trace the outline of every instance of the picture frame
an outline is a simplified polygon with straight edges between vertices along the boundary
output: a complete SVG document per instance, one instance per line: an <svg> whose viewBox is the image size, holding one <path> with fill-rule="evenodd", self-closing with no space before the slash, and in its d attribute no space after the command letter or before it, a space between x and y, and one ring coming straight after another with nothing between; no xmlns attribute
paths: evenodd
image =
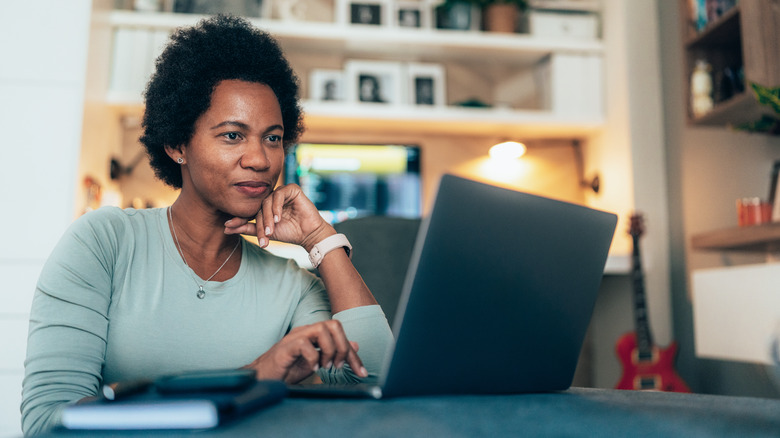
<svg viewBox="0 0 780 438"><path fill-rule="evenodd" d="M266 17L288 22L325 22L330 23L334 22L335 4L333 0L263 0L270 5Z"/></svg>
<svg viewBox="0 0 780 438"><path fill-rule="evenodd" d="M342 24L360 26L389 26L391 21L391 0L337 0L337 22Z"/></svg>
<svg viewBox="0 0 780 438"><path fill-rule="evenodd" d="M403 72L401 63L387 61L348 60L345 64L346 101L364 104L397 105L403 103L405 92L405 81L403 81Z"/></svg>
<svg viewBox="0 0 780 438"><path fill-rule="evenodd" d="M271 0L223 0L216 2L209 0L166 0L167 3L172 3L171 8L173 12L209 15L223 13L228 13L240 16L249 17L258 17L267 18L270 11L270 4Z"/></svg>
<svg viewBox="0 0 780 438"><path fill-rule="evenodd" d="M458 4L447 5L443 3L434 5L432 12L433 14L433 26L437 29L468 31L480 31L481 23L481 10L477 7L467 2L457 3Z"/></svg>
<svg viewBox="0 0 780 438"><path fill-rule="evenodd" d="M445 70L443 66L439 64L423 63L410 63L406 65L406 79L407 83L405 88L407 92L406 103L415 106L435 106L437 107L446 105L446 79Z"/></svg>
<svg viewBox="0 0 780 438"><path fill-rule="evenodd" d="M392 25L399 28L424 29L432 27L431 10L430 4L424 0L404 0L393 2L392 20Z"/></svg>
<svg viewBox="0 0 780 438"><path fill-rule="evenodd" d="M309 99L316 102L339 102L345 100L345 81L343 70L323 69L314 69L310 72L309 79Z"/></svg>

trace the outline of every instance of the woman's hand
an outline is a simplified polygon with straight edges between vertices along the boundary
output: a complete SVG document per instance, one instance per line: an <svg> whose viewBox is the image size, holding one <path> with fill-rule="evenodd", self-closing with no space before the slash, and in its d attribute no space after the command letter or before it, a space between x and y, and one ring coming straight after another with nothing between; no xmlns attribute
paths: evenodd
<svg viewBox="0 0 780 438"><path fill-rule="evenodd" d="M336 320L329 320L305 326L295 328L270 349L245 368L250 368L256 371L258 379L268 379L283 380L288 383L297 383L309 376L320 368L329 368L333 366L340 368L347 362L358 377L367 377L368 374L357 354L358 344L348 341L340 322Z"/></svg>
<svg viewBox="0 0 780 438"><path fill-rule="evenodd" d="M283 242L301 245L308 251L317 243L330 235L335 234L335 230L323 220L314 204L305 196L301 188L293 183L280 187L275 190L264 199L260 210L255 218L255 223L251 223L248 219L236 218L228 220L225 224L225 234L244 234L257 236L259 246L266 247L271 239Z"/></svg>

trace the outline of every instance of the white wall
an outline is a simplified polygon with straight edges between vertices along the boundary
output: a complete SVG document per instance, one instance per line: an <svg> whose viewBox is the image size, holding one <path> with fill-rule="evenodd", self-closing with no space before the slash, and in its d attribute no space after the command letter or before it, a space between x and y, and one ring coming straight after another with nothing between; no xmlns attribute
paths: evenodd
<svg viewBox="0 0 780 438"><path fill-rule="evenodd" d="M17 436L21 434L19 409L29 310L38 273L55 243L74 217L74 198L77 188L76 173L80 148L84 89L91 0L42 0L28 1L0 0L0 123L2 159L0 165L0 276L4 281L0 292L0 340L0 436Z"/></svg>
<svg viewBox="0 0 780 438"><path fill-rule="evenodd" d="M657 3L671 0L603 0L603 35L605 47L605 72L606 126L603 135L593 141L588 150L587 162L600 164L602 169L589 169L601 173L602 191L588 200L589 204L614 212L620 216L612 249L624 254L631 252L631 239L628 235L630 211L617 209L631 206L644 214L647 230L641 240L642 257L649 319L655 342L664 347L671 339L672 326L670 314L669 261L666 181L667 177L664 144L664 122L662 113L659 50L659 23L657 17ZM604 279L591 326L594 343L594 384L598 387L613 387L621 375L621 366L614 352L615 343L623 333L634 330L633 307L633 286L628 276L612 276Z"/></svg>

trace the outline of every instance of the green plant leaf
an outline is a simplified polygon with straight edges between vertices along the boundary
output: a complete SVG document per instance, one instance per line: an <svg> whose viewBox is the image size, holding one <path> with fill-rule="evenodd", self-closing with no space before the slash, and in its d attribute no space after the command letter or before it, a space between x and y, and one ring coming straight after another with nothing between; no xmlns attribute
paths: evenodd
<svg viewBox="0 0 780 438"><path fill-rule="evenodd" d="M764 133L776 133L779 128L780 130L780 119L768 114L763 116L760 120L754 122L750 122L737 125L733 128L742 131Z"/></svg>
<svg viewBox="0 0 780 438"><path fill-rule="evenodd" d="M775 113L780 114L780 87L776 87L772 88L763 86L752 82L751 86L753 89L759 103L769 106L773 109Z"/></svg>

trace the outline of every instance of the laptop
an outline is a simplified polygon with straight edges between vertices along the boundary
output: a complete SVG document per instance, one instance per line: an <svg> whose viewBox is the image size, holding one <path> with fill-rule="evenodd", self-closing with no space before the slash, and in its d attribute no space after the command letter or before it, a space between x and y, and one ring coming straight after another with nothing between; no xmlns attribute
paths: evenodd
<svg viewBox="0 0 780 438"><path fill-rule="evenodd" d="M591 318L617 220L616 215L573 204L490 185L451 175L444 175L440 181L433 208L420 227L393 325L394 348L375 384L338 385L326 384L289 385L290 396L355 397L379 398L422 395L527 393L565 390L571 385L587 328Z"/></svg>

